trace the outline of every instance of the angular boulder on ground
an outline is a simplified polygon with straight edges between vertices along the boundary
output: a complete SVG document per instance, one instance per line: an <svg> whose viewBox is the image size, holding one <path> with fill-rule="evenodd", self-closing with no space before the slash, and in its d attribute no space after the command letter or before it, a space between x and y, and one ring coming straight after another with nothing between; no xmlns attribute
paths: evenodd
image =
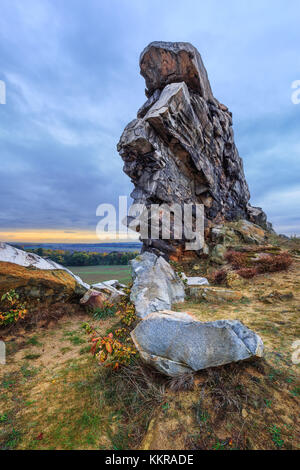
<svg viewBox="0 0 300 470"><path fill-rule="evenodd" d="M184 301L184 286L178 275L174 271L168 262L162 257L157 257L154 253L146 252L131 261L133 282L130 299L134 303L137 315L142 318L152 312L168 309L175 303Z"/></svg>
<svg viewBox="0 0 300 470"><path fill-rule="evenodd" d="M183 273L181 276L182 280L185 282L186 286L198 286L209 285L209 281L204 277L195 277L197 276L188 277Z"/></svg>
<svg viewBox="0 0 300 470"><path fill-rule="evenodd" d="M243 296L242 292L235 290L225 288L221 287L209 286L202 285L204 286L192 286L187 289L187 292L190 297L200 300L204 300L211 303L228 302L240 301Z"/></svg>
<svg viewBox="0 0 300 470"><path fill-rule="evenodd" d="M269 237L269 233L261 227L245 219L243 219L233 222L228 222L224 224L216 225L212 228L211 233L211 241L216 244L215 246L220 248L220 246L232 246L245 243L246 244L252 244L261 245L265 244ZM210 254L213 255L214 253Z"/></svg>
<svg viewBox="0 0 300 470"><path fill-rule="evenodd" d="M91 286L92 290L100 292L106 295L108 301L113 302L111 303L116 303L122 300L122 298L126 295L123 289L126 287L124 284L119 283L119 281L115 280L110 280L94 284Z"/></svg>
<svg viewBox="0 0 300 470"><path fill-rule="evenodd" d="M80 278L64 267L50 260L47 260L35 254L26 252L4 243L0 243L0 295L14 288L24 298L29 301L36 302L34 301L53 303L60 301L65 301L75 297L81 297L89 289L89 285L83 282Z"/></svg>
<svg viewBox="0 0 300 470"><path fill-rule="evenodd" d="M241 219L259 224L265 229L271 228L262 209L251 207L249 203L250 195L244 173L242 160L235 145L231 112L213 96L206 71L200 55L196 48L188 43L174 42L153 42L146 47L140 58L141 73L145 79L147 88L146 95L148 99L138 112L137 117L127 125L119 141L118 150L124 162L124 171L131 179L135 187L132 196L135 203L144 204L148 207L152 204L165 204L169 206L175 203L183 207L184 204L204 204L205 222L205 236L208 240L210 231L214 225ZM150 238L143 241L144 249L174 260L191 257L190 253L186 252L184 239L159 240ZM183 217L182 226L185 224Z"/></svg>
<svg viewBox="0 0 300 470"><path fill-rule="evenodd" d="M263 357L263 343L260 337L237 320L219 320L212 322L201 322L186 313L167 311L150 313L146 318L138 324L131 334L133 341L139 352L142 359L162 373L171 376L177 376L187 372L191 372L244 360L254 357Z"/></svg>

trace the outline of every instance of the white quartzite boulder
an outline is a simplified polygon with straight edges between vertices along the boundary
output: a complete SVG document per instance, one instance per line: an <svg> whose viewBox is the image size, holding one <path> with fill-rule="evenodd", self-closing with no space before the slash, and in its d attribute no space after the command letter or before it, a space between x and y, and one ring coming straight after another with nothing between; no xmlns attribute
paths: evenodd
<svg viewBox="0 0 300 470"><path fill-rule="evenodd" d="M263 343L260 337L237 320L219 320L212 322L201 322L186 313L166 311L150 313L146 318L138 324L131 334L134 342L143 360L168 376L177 376L185 373L222 365L247 359L251 357L263 357Z"/></svg>
<svg viewBox="0 0 300 470"><path fill-rule="evenodd" d="M172 304L184 301L184 286L178 275L174 271L168 262L162 257L157 257L154 253L146 252L131 261L132 269L133 285L131 291L131 300L135 306L137 315L142 318L152 312L170 309Z"/></svg>

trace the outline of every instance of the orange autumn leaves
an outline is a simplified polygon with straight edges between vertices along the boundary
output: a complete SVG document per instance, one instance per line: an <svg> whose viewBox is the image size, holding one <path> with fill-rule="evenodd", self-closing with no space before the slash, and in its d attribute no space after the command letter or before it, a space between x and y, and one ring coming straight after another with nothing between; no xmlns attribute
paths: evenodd
<svg viewBox="0 0 300 470"><path fill-rule="evenodd" d="M134 347L129 344L124 343L115 338L112 332L106 336L99 338L93 338L92 340L93 344L91 349L92 353L98 357L100 363L105 363L105 366L110 367L114 369L118 369L120 365L128 365L131 361L131 360L137 353Z"/></svg>

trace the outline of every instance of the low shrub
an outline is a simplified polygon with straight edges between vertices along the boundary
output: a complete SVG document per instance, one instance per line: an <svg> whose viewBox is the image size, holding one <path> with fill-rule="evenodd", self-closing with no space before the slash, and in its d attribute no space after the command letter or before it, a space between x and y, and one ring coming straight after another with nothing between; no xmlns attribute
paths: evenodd
<svg viewBox="0 0 300 470"><path fill-rule="evenodd" d="M16 290L12 290L2 295L0 305L0 327L12 325L16 323L20 320L23 319L28 312L26 308L25 309L25 304L20 302L19 295L14 291Z"/></svg>
<svg viewBox="0 0 300 470"><path fill-rule="evenodd" d="M232 263L233 268L237 269L249 267L250 262L248 254L244 252L230 251L229 251L225 254L225 258L231 265Z"/></svg>
<svg viewBox="0 0 300 470"><path fill-rule="evenodd" d="M115 307L110 304L107 308L110 313L115 309L114 314L118 315L120 319L120 323L115 329L104 336L99 335L96 329L86 323L82 326L91 337L91 351L98 359L100 364L102 364L113 369L117 369L122 365L128 366L137 355L137 351L130 336L130 331L137 319L134 306L128 301L128 295Z"/></svg>
<svg viewBox="0 0 300 470"><path fill-rule="evenodd" d="M117 314L119 314L121 321L125 326L130 327L136 320L137 319L134 305L130 303L123 305L122 306L120 310L118 310Z"/></svg>
<svg viewBox="0 0 300 470"><path fill-rule="evenodd" d="M292 263L292 258L287 252L272 256L271 255L265 256L261 258L255 262L256 268L258 273L261 273L276 272L288 269L289 267Z"/></svg>
<svg viewBox="0 0 300 470"><path fill-rule="evenodd" d="M227 272L224 270L217 270L210 275L210 279L212 282L213 283L218 285L221 284L225 284L227 279Z"/></svg>

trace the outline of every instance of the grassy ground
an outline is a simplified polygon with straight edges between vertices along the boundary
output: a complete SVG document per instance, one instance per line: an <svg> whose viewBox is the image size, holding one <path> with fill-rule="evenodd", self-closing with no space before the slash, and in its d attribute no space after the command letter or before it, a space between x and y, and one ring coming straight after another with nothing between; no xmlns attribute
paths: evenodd
<svg viewBox="0 0 300 470"><path fill-rule="evenodd" d="M300 449L300 429L299 412L300 396L299 365L292 363L293 343L300 339L299 303L300 299L300 262L295 260L294 265L286 272L257 276L253 280L244 282L240 289L244 295L241 301L217 303L197 302L188 301L175 307L179 311L189 312L202 321L210 321L220 319L238 319L262 336L265 346L265 359L241 364L235 364L198 373L195 377L195 386L192 390L179 393L170 389L166 391L164 408L158 409L143 443L144 449L284 449ZM293 298L286 297L281 300L275 295L274 290L282 294L293 292Z"/></svg>
<svg viewBox="0 0 300 470"><path fill-rule="evenodd" d="M131 267L128 265L118 265L114 266L85 266L76 267L68 266L68 268L75 274L81 277L84 282L91 284L108 280L116 279L125 284L129 283L131 280Z"/></svg>

